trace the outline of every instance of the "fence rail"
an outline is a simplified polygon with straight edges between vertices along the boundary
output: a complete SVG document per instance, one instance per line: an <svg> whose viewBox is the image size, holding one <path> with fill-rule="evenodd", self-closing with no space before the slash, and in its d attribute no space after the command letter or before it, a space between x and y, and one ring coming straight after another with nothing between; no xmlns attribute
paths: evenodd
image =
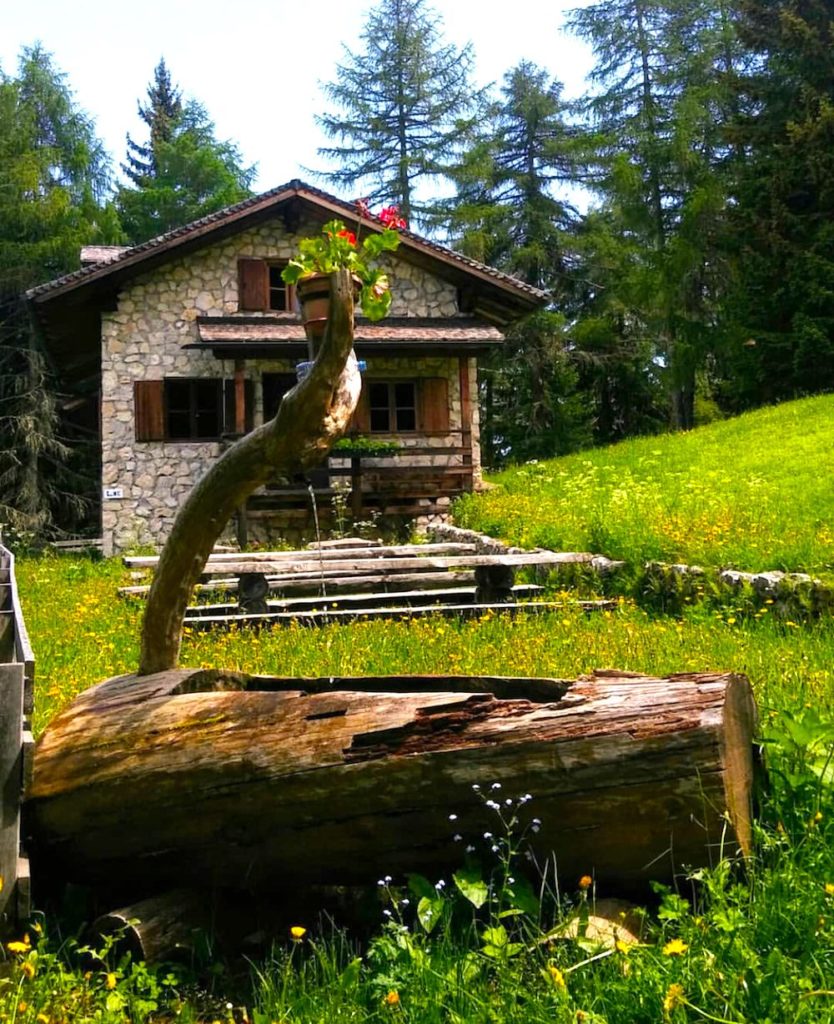
<svg viewBox="0 0 834 1024"><path fill-rule="evenodd" d="M28 860L22 848L21 805L26 781L30 776L33 741L30 729L30 717L33 709L35 661L22 613L15 579L14 555L0 544L0 880L0 934L7 935L15 932L20 922L29 916L31 897Z"/></svg>

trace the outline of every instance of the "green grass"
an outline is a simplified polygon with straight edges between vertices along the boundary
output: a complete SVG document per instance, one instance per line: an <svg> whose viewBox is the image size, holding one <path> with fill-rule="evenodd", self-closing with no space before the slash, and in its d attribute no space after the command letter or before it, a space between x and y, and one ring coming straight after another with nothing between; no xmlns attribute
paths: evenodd
<svg viewBox="0 0 834 1024"><path fill-rule="evenodd" d="M58 920L44 922L50 937L8 951L5 973L0 969L0 1024L173 1021L267 1024L650 1024L710 1021L744 1024L834 1023L834 624L830 617L793 622L768 608L696 603L675 616L657 614L623 598L613 612L586 614L572 607L539 617L489 615L463 623L442 618L253 632L185 633L181 663L284 675L345 675L449 672L573 677L603 666L660 674L692 670L735 670L749 675L759 702L771 783L760 810L755 856L744 868L725 860L647 904L641 945L602 949L582 933L595 900L619 895L580 888L577 879L559 878L559 897L549 885L539 906L523 898L516 881L526 862L511 855L535 811L535 794L511 828L496 819L499 853L474 876L462 853L458 879L415 881L410 892L396 880L379 888L379 925L362 943L310 915L302 940L279 939L270 955L242 973L208 961L172 971L119 960L111 949L90 967L72 940L57 939ZM488 526L517 542L596 550L637 561L652 557L755 568L780 566L824 571L832 566L832 541L826 527L832 486L821 465L831 447L833 400L819 399L769 410L682 436L644 441L503 474L506 490L466 503L462 513L476 526ZM93 562L77 557L19 558L18 577L37 660L36 732L88 685L136 667L142 603L115 597L129 576L118 561ZM579 920L576 938L547 940L553 924L572 918ZM465 895L480 892L479 880L489 883L486 902L477 911Z"/></svg>
<svg viewBox="0 0 834 1024"><path fill-rule="evenodd" d="M459 501L455 521L526 546L541 546L564 550L589 550L638 565L654 559L756 571L776 569L829 573L834 569L834 526L830 515L834 504L834 396L821 396L764 409L681 434L632 440L610 447L513 468L491 478L498 489Z"/></svg>

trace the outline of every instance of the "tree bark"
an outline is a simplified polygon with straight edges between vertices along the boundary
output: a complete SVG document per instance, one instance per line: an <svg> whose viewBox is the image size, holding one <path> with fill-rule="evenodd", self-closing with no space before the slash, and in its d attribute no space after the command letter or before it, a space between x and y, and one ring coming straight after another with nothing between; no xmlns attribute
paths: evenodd
<svg viewBox="0 0 834 1024"><path fill-rule="evenodd" d="M747 679L732 675L689 675L658 679L610 673L575 681L455 677L287 679L210 671L176 670L148 676L114 678L84 693L50 725L39 741L28 807L37 866L59 878L105 886L125 881L141 894L183 884L266 891L314 883L372 883L382 875L420 871L434 878L461 865L468 842L491 859L485 832L501 833L500 823L478 794L502 800L532 794L520 813L524 825L541 818L541 830L527 834L539 864L554 854L565 885L586 873L622 890L643 889L652 878L668 882L687 868L706 865L726 853L750 851L755 707Z"/></svg>
<svg viewBox="0 0 834 1024"><path fill-rule="evenodd" d="M330 446L344 434L358 401L361 382L353 350L353 281L347 270L331 275L331 311L321 348L308 377L285 396L274 419L247 435L227 450L195 487L180 510L160 558L151 588L143 623L138 676L142 676L176 667L178 659L183 619L191 593L213 547L234 512L252 492L277 473L297 473L320 463Z"/></svg>

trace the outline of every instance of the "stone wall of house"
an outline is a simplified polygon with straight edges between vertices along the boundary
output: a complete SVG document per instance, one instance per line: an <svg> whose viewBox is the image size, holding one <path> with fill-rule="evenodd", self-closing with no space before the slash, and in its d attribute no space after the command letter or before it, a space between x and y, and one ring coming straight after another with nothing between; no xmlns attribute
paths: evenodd
<svg viewBox="0 0 834 1024"><path fill-rule="evenodd" d="M120 491L122 496L102 499L102 535L106 554L139 545L163 543L182 502L208 466L222 453L222 442L144 442L135 440L134 382L174 376L232 378L234 364L217 360L207 351L184 350L185 345L197 342L197 316L230 316L238 311L238 258L247 256L270 259L287 259L296 251L299 238L319 230L315 223L301 223L296 234L287 236L279 219L183 257L136 279L120 293L116 311L102 313L102 487ZM421 269L392 259L390 273L394 295L392 316L453 316L457 314L456 288ZM453 426L460 427L460 393L456 360L433 356L425 360L396 360L395 374L449 375ZM288 363L262 361L246 364L247 377L259 379L263 371L282 372L294 368ZM388 372L393 360L373 360L368 372ZM475 399L474 360L470 360L471 394ZM438 437L429 443L450 443ZM255 388L259 407L262 390Z"/></svg>

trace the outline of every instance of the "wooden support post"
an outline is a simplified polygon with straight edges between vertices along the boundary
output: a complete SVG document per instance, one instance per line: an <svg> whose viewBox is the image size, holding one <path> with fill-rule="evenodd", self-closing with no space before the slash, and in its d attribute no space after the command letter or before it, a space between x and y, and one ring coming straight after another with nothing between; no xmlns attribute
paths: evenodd
<svg viewBox="0 0 834 1024"><path fill-rule="evenodd" d="M235 397L235 433L239 436L243 435L246 431L246 408L244 366L244 360L236 360L234 373Z"/></svg>
<svg viewBox="0 0 834 1024"><path fill-rule="evenodd" d="M462 478L461 483L464 490L472 491L474 484L472 469L473 462L472 439L472 407L469 374L469 358L462 355L459 359L459 375L461 418L461 444L463 451L462 459L463 465L470 467L470 472L466 478Z"/></svg>

